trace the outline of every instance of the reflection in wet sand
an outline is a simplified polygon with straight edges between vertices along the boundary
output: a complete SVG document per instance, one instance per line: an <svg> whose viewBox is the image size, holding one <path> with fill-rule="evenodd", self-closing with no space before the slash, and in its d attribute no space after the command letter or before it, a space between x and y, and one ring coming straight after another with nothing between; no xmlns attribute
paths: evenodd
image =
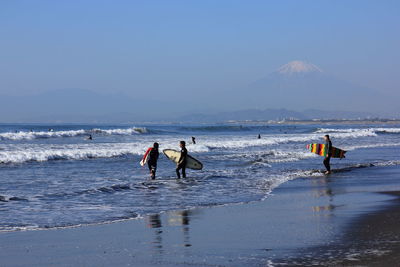
<svg viewBox="0 0 400 267"><path fill-rule="evenodd" d="M313 183L316 187L312 189L314 197L319 198L328 198L328 203L326 205L314 206L311 207L314 213L315 212L328 212L325 216L329 216L333 215L333 212L337 206L332 204L334 202L334 198L335 194L334 195L332 188L330 187L330 183L329 178L325 177L317 180L314 180Z"/></svg>
<svg viewBox="0 0 400 267"><path fill-rule="evenodd" d="M186 210L183 211L171 212L169 217L168 222L170 226L182 226L182 229L184 241L183 246L188 247L192 246L190 242L190 237L189 228L191 212L192 211Z"/></svg>
<svg viewBox="0 0 400 267"><path fill-rule="evenodd" d="M148 226L149 228L153 228L155 229L154 234L155 232L155 238L153 242L152 241L153 246L159 254L163 254L162 235L163 231L161 230L162 226L161 219L159 214L148 215Z"/></svg>
<svg viewBox="0 0 400 267"><path fill-rule="evenodd" d="M183 242L178 245L185 247L191 247L192 245L190 241L190 223L191 211L187 210L182 211L170 212L168 218L168 226L176 226L182 228L183 238ZM147 227L154 229L155 237L151 243L158 255L163 253L163 242L162 244L163 236L163 231L162 229L163 225L161 220L161 216L158 214L148 215L147 218L148 222Z"/></svg>
<svg viewBox="0 0 400 267"><path fill-rule="evenodd" d="M314 212L332 211L337 207L333 205L327 205L325 206L313 206L312 208Z"/></svg>

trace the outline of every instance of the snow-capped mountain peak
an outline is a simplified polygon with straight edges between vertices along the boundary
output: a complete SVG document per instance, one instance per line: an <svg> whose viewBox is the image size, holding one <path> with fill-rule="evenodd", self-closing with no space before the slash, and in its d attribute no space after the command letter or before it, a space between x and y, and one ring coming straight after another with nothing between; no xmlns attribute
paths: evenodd
<svg viewBox="0 0 400 267"><path fill-rule="evenodd" d="M283 74L303 73L319 72L320 74L322 71L322 70L314 64L302 61L292 61L284 65L277 70L278 73Z"/></svg>

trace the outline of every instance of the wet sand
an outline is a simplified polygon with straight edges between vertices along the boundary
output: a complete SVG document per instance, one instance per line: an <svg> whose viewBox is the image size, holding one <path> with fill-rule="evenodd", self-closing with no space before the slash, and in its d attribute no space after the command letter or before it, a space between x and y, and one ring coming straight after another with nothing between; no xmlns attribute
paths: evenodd
<svg viewBox="0 0 400 267"><path fill-rule="evenodd" d="M110 224L61 229L34 231L0 233L0 266L192 266L230 266L329 265L392 266L398 263L400 248L400 192L400 166L372 167L334 174L326 177L297 179L288 182L275 189L265 201L224 206L199 208L151 215L145 218Z"/></svg>

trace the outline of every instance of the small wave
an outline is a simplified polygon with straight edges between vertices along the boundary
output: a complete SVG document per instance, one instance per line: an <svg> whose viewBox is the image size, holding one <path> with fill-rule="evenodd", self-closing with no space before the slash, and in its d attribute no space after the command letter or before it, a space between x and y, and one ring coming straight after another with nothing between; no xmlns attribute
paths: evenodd
<svg viewBox="0 0 400 267"><path fill-rule="evenodd" d="M252 129L249 127L238 125L219 125L211 126L213 125L209 126L202 126L184 127L180 127L180 130L186 131L190 131L209 132L227 132L238 131L236 132L245 131L249 131Z"/></svg>
<svg viewBox="0 0 400 267"><path fill-rule="evenodd" d="M320 128L316 130L315 133L350 133L365 132L376 133L374 134L385 133L396 134L400 133L400 128L368 128L364 129L360 128L337 129L331 128Z"/></svg>
<svg viewBox="0 0 400 267"><path fill-rule="evenodd" d="M344 129L326 128L320 128L316 130L315 133L350 133L362 131L371 131L371 129L354 129L352 128L348 129Z"/></svg>
<svg viewBox="0 0 400 267"><path fill-rule="evenodd" d="M37 199L55 199L75 196L84 195L92 195L101 193L102 195L103 193L110 194L128 190L131 190L135 188L139 188L139 186L137 186L129 184L115 184L108 186L104 186L97 188L88 189L79 191L71 192L65 192L53 193L35 196L32 198Z"/></svg>
<svg viewBox="0 0 400 267"><path fill-rule="evenodd" d="M91 130L91 132L99 134L114 135L126 135L141 134L148 133L148 129L144 127L131 127L133 128L123 129L98 129L98 128Z"/></svg>
<svg viewBox="0 0 400 267"><path fill-rule="evenodd" d="M378 133L383 133L396 134L400 133L400 128L377 128L374 130Z"/></svg>
<svg viewBox="0 0 400 267"><path fill-rule="evenodd" d="M315 134L301 135L283 135L265 136L261 139L254 139L244 138L229 140L216 140L211 143L207 143L205 144L208 148L213 149L223 148L228 149L241 148L261 146L275 145L291 143L306 142L321 140L321 135L313 133ZM338 133L332 136L332 138L339 139L346 139L364 137L372 137L377 136L376 133L369 131L359 131L357 132Z"/></svg>
<svg viewBox="0 0 400 267"><path fill-rule="evenodd" d="M132 127L127 129L93 129L87 130L81 129L77 130L55 131L40 131L36 132L32 131L28 132L24 131L16 132L8 132L0 133L0 140L14 140L12 141L25 140L41 139L50 138L57 138L72 137L83 136L91 134L114 135L124 135L143 134L148 132L147 128Z"/></svg>
<svg viewBox="0 0 400 267"><path fill-rule="evenodd" d="M363 145L350 146L346 146L342 148L347 151L358 149L370 148L387 147L400 146L400 143L388 143L390 144L384 143L377 143L373 144Z"/></svg>
<svg viewBox="0 0 400 267"><path fill-rule="evenodd" d="M264 153L260 155L257 155L255 159L250 162L251 164L256 165L260 165L264 166L271 167L270 163L279 163L292 162L301 160L309 158L317 157L317 155L310 153L307 151L294 151L290 152L275 150L273 150L268 153Z"/></svg>
<svg viewBox="0 0 400 267"><path fill-rule="evenodd" d="M0 195L0 202L18 201L27 201L29 200L24 198L13 196L9 197Z"/></svg>

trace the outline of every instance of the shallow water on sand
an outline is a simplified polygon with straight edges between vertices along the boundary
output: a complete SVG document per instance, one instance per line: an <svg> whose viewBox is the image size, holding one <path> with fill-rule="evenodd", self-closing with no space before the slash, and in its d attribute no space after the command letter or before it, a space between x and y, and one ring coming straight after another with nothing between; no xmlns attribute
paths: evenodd
<svg viewBox="0 0 400 267"><path fill-rule="evenodd" d="M103 223L134 218L170 210L256 201L266 198L277 186L291 179L308 176L323 176L318 170L323 170L322 158L307 151L304 145L316 142L323 143L322 135L331 134L333 145L348 151L346 159L331 159L332 166L338 173L375 166L388 166L400 164L400 125L383 126L365 125L350 126L340 125L297 125L228 124L224 125L135 125L124 126L82 125L0 125L0 210L2 214L0 221L0 231L50 228ZM200 171L188 170L188 179L175 179L175 165L164 156L160 155L156 181L149 180L147 167L140 167L139 162L146 149L156 141L160 143L160 151L167 148L178 149L179 140L187 140L189 153L204 163L205 168ZM197 144L189 144L192 136L196 137ZM93 140L86 140L91 133ZM261 133L261 139L256 138Z"/></svg>

